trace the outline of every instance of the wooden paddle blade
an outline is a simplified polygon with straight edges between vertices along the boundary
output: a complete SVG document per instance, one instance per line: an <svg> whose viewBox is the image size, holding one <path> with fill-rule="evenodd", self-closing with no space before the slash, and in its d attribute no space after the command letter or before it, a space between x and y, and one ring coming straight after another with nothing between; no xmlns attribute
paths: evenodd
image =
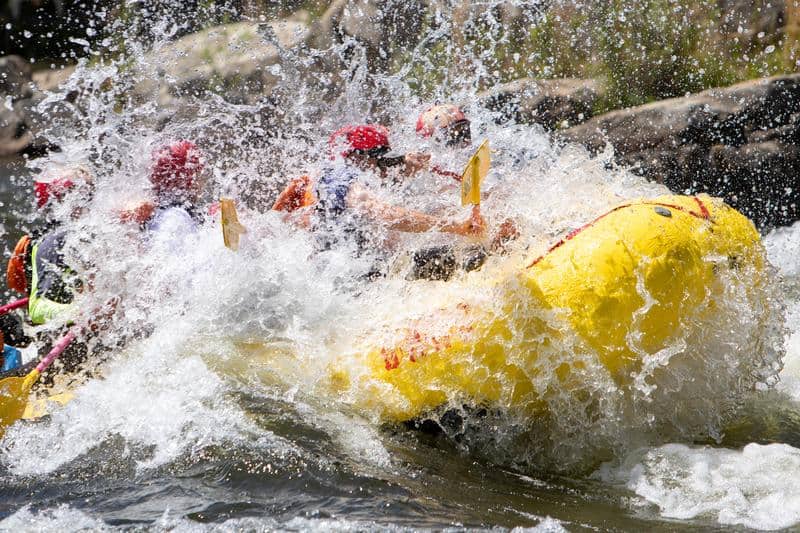
<svg viewBox="0 0 800 533"><path fill-rule="evenodd" d="M240 237L243 234L247 232L246 228L239 222L235 204L232 198L221 198L220 203L221 217L224 243L226 247L234 251L238 250Z"/></svg>
<svg viewBox="0 0 800 533"><path fill-rule="evenodd" d="M12 425L24 415L28 402L31 388L40 374L37 370L33 370L31 373L24 377L11 377L0 380L0 437L4 433L5 429Z"/></svg>
<svg viewBox="0 0 800 533"><path fill-rule="evenodd" d="M490 165L490 152L487 138L479 147L470 159L466 166L462 177L461 200L462 206L480 204L480 193L481 183L488 173Z"/></svg>

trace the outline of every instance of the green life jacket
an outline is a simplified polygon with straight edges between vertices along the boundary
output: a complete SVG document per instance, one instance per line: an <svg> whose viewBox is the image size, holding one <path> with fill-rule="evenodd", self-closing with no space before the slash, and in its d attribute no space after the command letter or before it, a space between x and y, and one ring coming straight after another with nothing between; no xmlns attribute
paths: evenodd
<svg viewBox="0 0 800 533"><path fill-rule="evenodd" d="M31 322L38 325L43 324L55 318L70 314L74 311L74 292L80 285L75 281L73 271L64 263L61 251L65 236L65 232L56 232L45 236L34 244L31 249L31 278L28 311Z"/></svg>

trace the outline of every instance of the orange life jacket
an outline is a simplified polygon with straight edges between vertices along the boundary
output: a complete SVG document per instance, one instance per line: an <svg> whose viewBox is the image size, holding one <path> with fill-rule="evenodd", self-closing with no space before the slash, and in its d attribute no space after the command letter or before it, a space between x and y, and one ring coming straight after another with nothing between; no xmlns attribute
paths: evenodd
<svg viewBox="0 0 800 533"><path fill-rule="evenodd" d="M31 243L31 238L27 235L23 235L19 240L8 263L7 270L7 282L8 288L23 294L28 294L28 282L29 258Z"/></svg>
<svg viewBox="0 0 800 533"><path fill-rule="evenodd" d="M311 187L311 180L309 176L304 175L292 180L278 197L272 208L274 210L288 212L292 212L298 209L312 205L316 203L317 199Z"/></svg>

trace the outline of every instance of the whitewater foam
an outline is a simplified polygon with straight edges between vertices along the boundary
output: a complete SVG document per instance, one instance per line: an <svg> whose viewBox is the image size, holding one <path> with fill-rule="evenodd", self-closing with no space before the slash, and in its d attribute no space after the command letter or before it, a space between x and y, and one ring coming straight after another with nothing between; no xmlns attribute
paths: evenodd
<svg viewBox="0 0 800 533"><path fill-rule="evenodd" d="M753 443L737 450L671 444L651 449L629 457L622 466L616 468L606 467L599 472L602 480L613 483L622 483L641 498L641 502L656 505L662 517L681 519L709 519L725 525L740 525L754 529L771 530L790 527L800 523L800 449L784 444L761 445Z"/></svg>

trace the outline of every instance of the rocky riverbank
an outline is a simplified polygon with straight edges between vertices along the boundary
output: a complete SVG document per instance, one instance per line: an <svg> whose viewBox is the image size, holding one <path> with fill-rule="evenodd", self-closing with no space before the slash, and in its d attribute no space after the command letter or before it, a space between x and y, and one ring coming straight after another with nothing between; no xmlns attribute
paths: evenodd
<svg viewBox="0 0 800 533"><path fill-rule="evenodd" d="M498 113L498 121L541 124L561 142L581 143L594 155L611 147L616 162L649 179L666 184L673 192L684 193L704 192L725 198L727 202L745 212L762 228L789 224L800 219L800 179L797 174L800 164L800 74L753 80L684 97L664 100L593 116L593 109L603 94L603 86L594 80L518 80L486 92L481 96L485 105Z"/></svg>

